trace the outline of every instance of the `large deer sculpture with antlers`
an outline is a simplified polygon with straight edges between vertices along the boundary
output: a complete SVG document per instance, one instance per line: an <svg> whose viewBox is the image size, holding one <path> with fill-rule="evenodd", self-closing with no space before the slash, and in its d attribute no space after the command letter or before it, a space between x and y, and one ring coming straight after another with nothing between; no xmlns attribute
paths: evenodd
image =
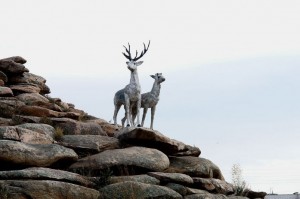
<svg viewBox="0 0 300 199"><path fill-rule="evenodd" d="M138 61L147 51L149 47L150 43L150 40L147 47L144 43L144 49L138 57L138 51L136 51L136 54L134 58L132 58L130 50L130 45L128 42L128 48L124 47L126 51L126 52L122 54L129 60L126 62L127 66L131 73L130 83L124 88L115 93L114 100L114 105L115 107L113 119L114 120L114 124L117 125L117 115L119 110L122 105L124 105L127 122L127 126L134 126L134 122L132 119L131 111L135 103L136 104L137 122L138 126L140 126L139 113L140 113L141 101L141 87L139 81L137 69L137 66L141 65L144 61Z"/></svg>
<svg viewBox="0 0 300 199"><path fill-rule="evenodd" d="M150 75L154 80L153 86L151 91L146 93L143 93L141 96L141 108L143 108L143 113L141 126L143 127L144 126L144 122L147 114L148 108L151 108L151 120L150 129L153 129L153 124L156 108L157 105L159 101L160 91L161 87L161 83L165 81L165 77L161 74L163 73L157 73L154 75ZM135 104L132 109L132 120L134 121L137 114ZM126 114L125 116L122 120L122 127L124 127L124 124L126 120Z"/></svg>

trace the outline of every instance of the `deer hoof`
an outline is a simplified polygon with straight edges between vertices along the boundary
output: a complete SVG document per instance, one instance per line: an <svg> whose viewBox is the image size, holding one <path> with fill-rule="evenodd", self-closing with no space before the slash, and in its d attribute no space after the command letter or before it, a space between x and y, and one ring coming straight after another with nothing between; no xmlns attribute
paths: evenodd
<svg viewBox="0 0 300 199"><path fill-rule="evenodd" d="M141 127L140 123L139 125L138 123L137 127Z"/></svg>
<svg viewBox="0 0 300 199"><path fill-rule="evenodd" d="M127 124L127 127L130 127L130 124Z"/></svg>

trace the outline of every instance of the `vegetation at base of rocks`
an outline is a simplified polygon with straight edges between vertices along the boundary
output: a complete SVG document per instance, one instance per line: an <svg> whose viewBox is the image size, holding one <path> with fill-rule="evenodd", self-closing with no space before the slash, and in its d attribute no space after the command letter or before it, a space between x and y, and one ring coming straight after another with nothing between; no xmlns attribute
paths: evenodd
<svg viewBox="0 0 300 199"><path fill-rule="evenodd" d="M235 195L238 196L246 196L249 191L249 189L245 181L242 176L242 170L240 165L239 164L235 164L232 166L231 173L232 177L232 181L235 191Z"/></svg>
<svg viewBox="0 0 300 199"><path fill-rule="evenodd" d="M85 122L89 119L87 114L80 114L78 118L78 121Z"/></svg>
<svg viewBox="0 0 300 199"><path fill-rule="evenodd" d="M48 117L43 117L40 119L40 123L47 124L53 126L53 124L52 120Z"/></svg>
<svg viewBox="0 0 300 199"><path fill-rule="evenodd" d="M64 136L64 132L62 128L58 127L55 128L54 139L57 141L61 141L63 136Z"/></svg>
<svg viewBox="0 0 300 199"><path fill-rule="evenodd" d="M8 198L9 190L7 186L3 184L0 184L0 198L3 199L7 199Z"/></svg>

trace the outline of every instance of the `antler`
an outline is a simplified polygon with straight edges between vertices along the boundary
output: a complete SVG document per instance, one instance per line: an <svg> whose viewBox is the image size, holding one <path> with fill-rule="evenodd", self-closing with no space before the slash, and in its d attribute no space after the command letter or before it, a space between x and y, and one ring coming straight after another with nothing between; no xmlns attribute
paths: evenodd
<svg viewBox="0 0 300 199"><path fill-rule="evenodd" d="M127 59L131 61L132 60L130 50L130 45L128 42L128 49L124 46L125 49L128 55L126 55L123 51L122 53Z"/></svg>
<svg viewBox="0 0 300 199"><path fill-rule="evenodd" d="M143 43L144 47L144 49L138 57L138 51L136 51L136 55L135 58L132 58L131 56L130 49L130 45L128 42L128 49L124 46L125 49L127 53L127 56L124 52L122 53L128 60L132 61L136 61L140 59L147 51L150 45L150 39L147 47L147 49L145 43Z"/></svg>
<svg viewBox="0 0 300 199"><path fill-rule="evenodd" d="M136 50L136 55L134 59L133 57L133 61L136 61L140 59L147 51L150 45L150 39L147 47L147 49L145 43L143 43L144 47L144 49L141 53L140 56L137 57L138 53Z"/></svg>

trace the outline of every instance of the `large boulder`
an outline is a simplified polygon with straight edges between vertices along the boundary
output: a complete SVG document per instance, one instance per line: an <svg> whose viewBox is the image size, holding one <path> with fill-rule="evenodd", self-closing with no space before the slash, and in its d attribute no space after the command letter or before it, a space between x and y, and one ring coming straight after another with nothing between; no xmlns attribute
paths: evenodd
<svg viewBox="0 0 300 199"><path fill-rule="evenodd" d="M174 154L185 150L185 144L183 143L169 138L157 131L145 128L142 128L128 127L123 129L115 135L121 142L136 146L142 146L151 148L155 148L163 152L168 155Z"/></svg>
<svg viewBox="0 0 300 199"><path fill-rule="evenodd" d="M13 116L19 112L20 107L24 106L25 104L22 102L18 100L14 97L0 97L0 102L1 100L0 107L0 117L8 118L12 118Z"/></svg>
<svg viewBox="0 0 300 199"><path fill-rule="evenodd" d="M120 148L118 139L112 137L97 135L64 135L59 143L59 144L64 146L70 148L74 149L77 153L91 153L93 154L101 152L110 149L115 149Z"/></svg>
<svg viewBox="0 0 300 199"><path fill-rule="evenodd" d="M125 168L129 167L140 168L150 171L162 171L169 167L169 160L167 156L163 153L155 149L146 148L142 147L128 147L130 148L107 150L95 155L80 159L75 163L70 166L71 169L76 169L83 168L91 170L103 169L112 168Z"/></svg>
<svg viewBox="0 0 300 199"><path fill-rule="evenodd" d="M29 199L27 198L34 199L63 199L67 198L74 199L99 199L101 194L97 190L69 183L57 181L47 180L9 180L1 181L0 179L0 185L7 190L6 194L8 199Z"/></svg>
<svg viewBox="0 0 300 199"><path fill-rule="evenodd" d="M87 121L88 122L77 121L72 119L66 118L51 118L51 121L55 127L60 127L63 131L65 135L99 135L106 136L107 134L102 130L101 126L96 123Z"/></svg>
<svg viewBox="0 0 300 199"><path fill-rule="evenodd" d="M224 180L224 178L218 166L217 166L212 162L211 161L204 158L194 157L190 156L187 156L183 157L169 157L170 161L170 167L164 172L175 173L183 173L193 177L212 178L221 179L219 180Z"/></svg>
<svg viewBox="0 0 300 199"><path fill-rule="evenodd" d="M193 183L193 179L189 176L184 174L178 173L172 173L154 172L149 172L148 175L149 175L156 178L162 182L165 183L174 182L172 183L185 184L191 184Z"/></svg>
<svg viewBox="0 0 300 199"><path fill-rule="evenodd" d="M26 72L20 75L15 75L9 78L10 85L11 84L31 84L37 86L40 90L40 94L49 94L50 92L50 91L49 87L45 84L47 80L40 76Z"/></svg>
<svg viewBox="0 0 300 199"><path fill-rule="evenodd" d="M19 84L17 85L11 85L9 86L10 88L14 93L16 95L24 93L38 93L40 92L40 88L33 84Z"/></svg>
<svg viewBox="0 0 300 199"><path fill-rule="evenodd" d="M6 74L0 70L0 80L4 81L2 82L4 83L8 81L8 78Z"/></svg>
<svg viewBox="0 0 300 199"><path fill-rule="evenodd" d="M1 162L0 169L2 166L6 167L10 165L23 166L40 166L45 167L53 165L55 163L68 164L77 160L78 158L77 154L71 149L55 144L28 144L15 141L5 140L0 140L0 160Z"/></svg>
<svg viewBox="0 0 300 199"><path fill-rule="evenodd" d="M40 133L44 133L52 137L54 137L55 131L55 129L51 126L47 124L41 124L29 123L25 123L23 124L17 125L17 127L19 127L27 129Z"/></svg>
<svg viewBox="0 0 300 199"><path fill-rule="evenodd" d="M106 132L108 136L113 137L114 137L117 132L121 129L121 126L117 126L106 121L107 120L99 119L93 119L95 120L91 120L89 121L94 122L98 124L99 124L104 131L105 132Z"/></svg>
<svg viewBox="0 0 300 199"><path fill-rule="evenodd" d="M89 187L93 187L95 183L93 183L85 177L78 174L66 171L47 168L37 167L33 167L21 170L1 171L0 172L0 180L13 180L11 179L18 180L47 180L62 181L84 186Z"/></svg>
<svg viewBox="0 0 300 199"><path fill-rule="evenodd" d="M144 183L148 184L159 185L161 181L155 178L145 174L141 174L141 175L122 176L114 176L110 177L109 182L111 184L123 182L127 181L131 181Z"/></svg>
<svg viewBox="0 0 300 199"><path fill-rule="evenodd" d="M52 144L54 141L52 137L46 133L42 132L38 132L24 128L16 126L6 126L4 127L0 127L0 139L14 140L19 141L26 143L33 144Z"/></svg>
<svg viewBox="0 0 300 199"><path fill-rule="evenodd" d="M213 193L217 193L227 195L233 194L234 193L234 189L233 185L225 181L217 179L211 178L201 178L195 177L193 178L194 182L193 187L200 189L206 190L209 192Z"/></svg>
<svg viewBox="0 0 300 199"><path fill-rule="evenodd" d="M154 198L175 199L181 199L182 197L181 195L171 189L162 186L147 184L137 182L127 181L128 182L123 182L109 185L104 187L105 188L100 189L101 194L103 195L103 199L122 198L122 199L143 198Z"/></svg>
<svg viewBox="0 0 300 199"><path fill-rule="evenodd" d="M19 73L29 72L29 71L23 64L27 63L26 62L26 60L21 57L17 56L13 57L11 57L3 59L0 60L0 70L5 72L6 73L21 74Z"/></svg>

